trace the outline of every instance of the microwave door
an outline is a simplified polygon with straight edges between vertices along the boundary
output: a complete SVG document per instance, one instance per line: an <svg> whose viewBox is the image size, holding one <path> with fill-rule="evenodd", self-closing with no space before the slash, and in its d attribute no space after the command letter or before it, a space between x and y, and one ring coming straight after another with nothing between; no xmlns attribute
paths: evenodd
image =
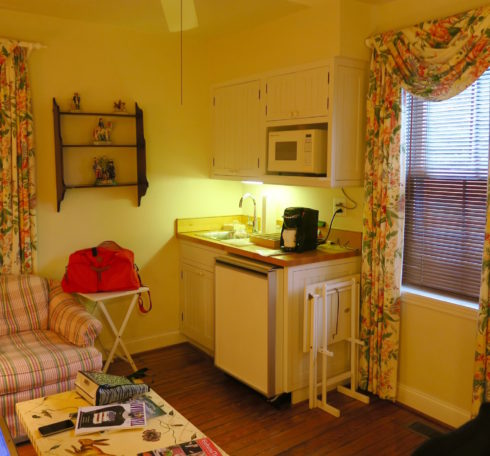
<svg viewBox="0 0 490 456"><path fill-rule="evenodd" d="M302 155L301 146L301 142L297 140L284 140L276 139L272 145L273 147L271 165L270 170L282 172L298 172L298 162L299 164Z"/></svg>

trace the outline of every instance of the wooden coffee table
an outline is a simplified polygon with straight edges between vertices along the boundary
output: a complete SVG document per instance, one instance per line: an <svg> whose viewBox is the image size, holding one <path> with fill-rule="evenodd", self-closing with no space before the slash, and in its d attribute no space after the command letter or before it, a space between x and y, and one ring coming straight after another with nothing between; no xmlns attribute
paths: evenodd
<svg viewBox="0 0 490 456"><path fill-rule="evenodd" d="M149 451L206 436L169 404L153 391L148 394L153 401L164 410L165 414L148 420L146 427L132 430L100 432L76 436L72 430L46 437L39 435L38 427L64 420L69 419L71 414L76 413L79 407L90 405L74 391L67 392L23 402L16 403L16 412L32 444L38 455L51 455L85 454L83 450L91 447L93 454L120 456L134 456L141 452ZM224 456L227 454L220 450Z"/></svg>

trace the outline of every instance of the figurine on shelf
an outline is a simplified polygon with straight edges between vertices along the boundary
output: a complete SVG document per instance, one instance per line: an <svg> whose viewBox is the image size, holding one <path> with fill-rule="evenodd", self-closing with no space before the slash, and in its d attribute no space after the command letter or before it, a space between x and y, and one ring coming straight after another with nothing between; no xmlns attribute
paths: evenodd
<svg viewBox="0 0 490 456"><path fill-rule="evenodd" d="M72 98L72 102L71 109L73 111L80 111L80 96L78 92L75 92Z"/></svg>
<svg viewBox="0 0 490 456"><path fill-rule="evenodd" d="M95 185L116 185L116 173L114 164L113 160L106 157L105 155L101 157L94 157L93 169L95 176Z"/></svg>
<svg viewBox="0 0 490 456"><path fill-rule="evenodd" d="M125 113L126 111L126 103L119 99L119 100L114 102L113 105L113 111L117 113Z"/></svg>
<svg viewBox="0 0 490 456"><path fill-rule="evenodd" d="M93 142L95 145L104 144L111 144L112 122L108 121L109 122L104 122L103 118L99 118L98 123L93 133Z"/></svg>

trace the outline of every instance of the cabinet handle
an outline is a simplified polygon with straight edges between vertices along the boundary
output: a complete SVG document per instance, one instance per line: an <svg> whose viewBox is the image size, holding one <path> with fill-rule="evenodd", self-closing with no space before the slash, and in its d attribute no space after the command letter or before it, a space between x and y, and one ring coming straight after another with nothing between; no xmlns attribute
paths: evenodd
<svg viewBox="0 0 490 456"><path fill-rule="evenodd" d="M308 327L311 320L310 312L314 312L315 307L314 304L315 296L309 293L307 299L304 303L303 326L303 352L307 353L310 349L311 339L308 338L312 336L308 332ZM308 318L310 315L310 321Z"/></svg>

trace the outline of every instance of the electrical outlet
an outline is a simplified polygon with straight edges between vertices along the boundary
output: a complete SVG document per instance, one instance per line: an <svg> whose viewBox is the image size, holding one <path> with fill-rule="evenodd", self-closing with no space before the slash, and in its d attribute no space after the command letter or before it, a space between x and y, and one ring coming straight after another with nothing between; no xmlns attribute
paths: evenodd
<svg viewBox="0 0 490 456"><path fill-rule="evenodd" d="M338 217L344 217L346 216L346 212L347 210L345 209L346 203L346 198L342 197L337 197L333 199L333 212L334 214L336 210L340 208L342 209L342 212L340 212L335 216Z"/></svg>

